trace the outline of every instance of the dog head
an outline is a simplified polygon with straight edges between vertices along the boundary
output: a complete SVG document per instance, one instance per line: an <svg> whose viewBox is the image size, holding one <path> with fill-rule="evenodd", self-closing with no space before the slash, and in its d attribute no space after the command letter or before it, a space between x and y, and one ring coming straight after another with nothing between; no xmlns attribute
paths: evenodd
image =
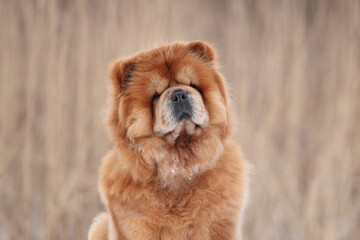
<svg viewBox="0 0 360 240"><path fill-rule="evenodd" d="M215 52L212 47L201 41L186 43L176 43L140 53L128 58L115 61L110 67L110 75L113 91L110 101L111 105L108 124L111 138L122 149L129 145L141 147L144 140L150 140L152 149L158 149L167 145L190 150L191 152L182 155L196 154L191 143L197 141L196 149L199 154L203 155L210 154L218 148L218 143L213 141L214 147L209 140L200 141L203 136L215 135L221 141L228 137L231 131L231 112L225 83L217 69ZM154 162L164 151L160 151L157 156L152 156ZM184 144L185 141L187 146L176 146L176 144ZM181 155L181 150L177 150L176 155ZM185 161L189 157L179 156ZM203 151L198 151L203 147Z"/></svg>
<svg viewBox="0 0 360 240"><path fill-rule="evenodd" d="M215 52L210 46L203 42L198 41L187 44L177 43L138 54L132 57L114 62L111 67L110 72L114 93L112 100L113 107L109 123L112 130L117 129L117 134L112 136L115 141L119 138L126 138L132 142L136 142L140 138L155 136L162 137L170 133L183 121L187 120L193 122L197 128L205 129L209 127L221 129L220 133L225 137L229 134L230 128L228 109L228 101L224 82L216 68Z"/></svg>

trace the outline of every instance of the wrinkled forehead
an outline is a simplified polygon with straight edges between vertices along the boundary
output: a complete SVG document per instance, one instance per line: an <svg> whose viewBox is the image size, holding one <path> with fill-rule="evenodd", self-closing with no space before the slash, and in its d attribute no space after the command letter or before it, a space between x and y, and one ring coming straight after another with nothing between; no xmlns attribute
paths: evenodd
<svg viewBox="0 0 360 240"><path fill-rule="evenodd" d="M190 63L186 58L182 58L176 57L178 58L165 59L167 58L155 58L151 61L141 61L137 62L137 75L139 75L140 79L146 78L146 84L160 93L166 90L167 88L175 86L179 84L189 85L191 83L197 84L198 80L195 73L194 63Z"/></svg>
<svg viewBox="0 0 360 240"><path fill-rule="evenodd" d="M189 66L183 66L182 68L178 69L175 71L171 71L171 73L169 74L164 74L161 72L155 70L151 75L150 80L151 85L159 92L163 92L166 88L172 87L180 84L187 85L191 84L190 83L195 81L195 77L192 73L192 68Z"/></svg>

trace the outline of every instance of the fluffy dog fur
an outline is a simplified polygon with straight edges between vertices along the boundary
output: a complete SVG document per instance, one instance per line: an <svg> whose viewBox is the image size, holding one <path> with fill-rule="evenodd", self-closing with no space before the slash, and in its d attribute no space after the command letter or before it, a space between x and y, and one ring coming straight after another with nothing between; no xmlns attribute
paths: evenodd
<svg viewBox="0 0 360 240"><path fill-rule="evenodd" d="M187 43L177 43L140 53L128 58L114 62L111 67L110 74L113 92L110 96L111 105L108 118L109 135L116 146L103 158L99 180L99 192L108 212L99 215L90 228L89 240L106 239L125 239L129 240L156 239L182 240L187 239L199 240L212 239L240 239L240 217L246 197L247 190L246 167L241 152L235 143L229 139L232 129L232 113L224 81L217 70L215 53L212 47L202 41ZM183 119L174 117L174 110L171 104L173 94L176 90L184 92L192 108L190 115Z"/></svg>

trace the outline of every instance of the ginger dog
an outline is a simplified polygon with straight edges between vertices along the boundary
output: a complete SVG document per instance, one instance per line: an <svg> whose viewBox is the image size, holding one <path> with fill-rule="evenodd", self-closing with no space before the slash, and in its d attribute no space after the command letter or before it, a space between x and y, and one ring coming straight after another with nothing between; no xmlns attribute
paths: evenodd
<svg viewBox="0 0 360 240"><path fill-rule="evenodd" d="M90 228L88 238L92 240L104 239L119 240L167 239L172 240L240 239L240 217L243 210L247 194L247 167L239 147L229 139L232 129L232 113L225 82L217 70L216 58L214 48L203 42L198 41L187 43L176 43L148 51L139 53L131 57L114 62L109 71L113 90L110 96L110 106L107 125L110 137L115 146L103 159L99 177L99 192L107 211L98 216Z"/></svg>

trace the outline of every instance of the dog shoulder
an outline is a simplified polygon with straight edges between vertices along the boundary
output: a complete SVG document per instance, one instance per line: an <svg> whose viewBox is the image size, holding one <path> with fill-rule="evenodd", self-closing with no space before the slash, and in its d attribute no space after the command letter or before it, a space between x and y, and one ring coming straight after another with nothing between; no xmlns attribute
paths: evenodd
<svg viewBox="0 0 360 240"><path fill-rule="evenodd" d="M235 142L229 140L224 143L224 152L214 169L216 173L218 181L222 182L224 188L233 193L237 199L242 199L246 197L248 190L248 177L249 167L247 162L240 148Z"/></svg>
<svg viewBox="0 0 360 240"><path fill-rule="evenodd" d="M111 150L103 157L99 173L99 182L98 180L99 187L99 191L101 198L102 202L106 205L108 204L108 201L117 196L120 196L121 191L124 187L124 183L126 180L126 172L122 168L120 163L118 159L117 160L117 155L115 150Z"/></svg>

